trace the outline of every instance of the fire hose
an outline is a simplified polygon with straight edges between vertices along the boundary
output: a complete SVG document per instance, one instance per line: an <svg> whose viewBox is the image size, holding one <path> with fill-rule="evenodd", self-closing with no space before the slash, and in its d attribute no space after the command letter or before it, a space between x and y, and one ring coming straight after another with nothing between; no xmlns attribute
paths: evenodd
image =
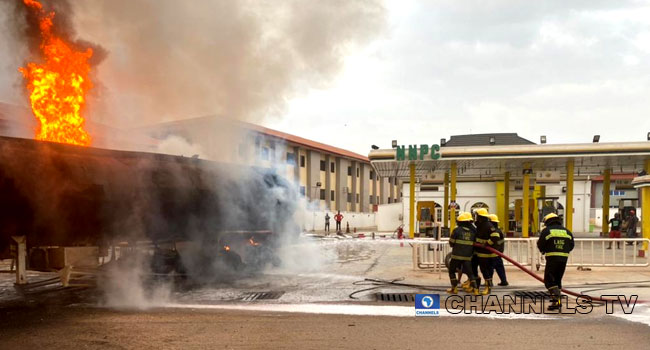
<svg viewBox="0 0 650 350"><path fill-rule="evenodd" d="M482 248L487 250L505 259L512 264L532 277L538 280L539 282L544 283L544 279L529 269L520 264L516 261L508 256L489 246L477 243L474 243L474 247ZM592 300L603 302L618 302L618 299L613 299L600 297L596 297L578 293L563 288L560 290L566 294L571 295L575 297L579 297L588 298ZM645 304L650 303L650 300L637 300L636 302Z"/></svg>

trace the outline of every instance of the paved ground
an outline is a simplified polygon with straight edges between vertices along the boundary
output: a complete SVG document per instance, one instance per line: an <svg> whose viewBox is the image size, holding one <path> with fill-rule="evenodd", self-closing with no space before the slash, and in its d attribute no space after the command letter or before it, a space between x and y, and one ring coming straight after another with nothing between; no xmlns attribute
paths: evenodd
<svg viewBox="0 0 650 350"><path fill-rule="evenodd" d="M508 320L498 321L476 318L456 318L451 322L445 318L434 319L386 317L231 311L159 310L140 312L115 311L106 309L67 308L0 310L0 348L13 349L68 349L73 347L88 349L293 349L414 349L448 348L461 349L493 348L506 349L608 349L614 347L625 349L647 349L650 335L646 326L618 320L606 322L590 318L574 319L558 322L539 320Z"/></svg>
<svg viewBox="0 0 650 350"><path fill-rule="evenodd" d="M101 290L61 291L22 299L14 292L12 274L0 273L0 348L67 348L79 346L89 348L321 348L429 348L434 345L475 348L484 345L512 348L599 348L622 346L630 349L645 348L650 340L650 310L638 305L631 316L618 310L614 316L606 315L604 307L596 307L590 315L548 315L544 316L480 315L463 316L444 314L438 318L414 318L413 303L377 303L376 292L416 293L420 292L441 293L444 301L448 281L445 274L426 271L413 271L410 246L399 241L337 238L307 238L282 252L283 267L266 270L263 274L246 276L227 282L179 289L163 283L152 288L136 284L128 273L120 275L108 298ZM574 290L596 294L638 294L640 298L650 300L650 268L593 268L587 272L568 268L564 285ZM495 296L511 295L515 291L543 291L543 286L519 270L509 267L507 276L512 286L495 288ZM247 302L241 301L249 292L280 292L280 297L274 300ZM395 280L416 286L405 286L367 281L368 277L377 280ZM49 278L51 274L31 273L29 277L32 281Z"/></svg>

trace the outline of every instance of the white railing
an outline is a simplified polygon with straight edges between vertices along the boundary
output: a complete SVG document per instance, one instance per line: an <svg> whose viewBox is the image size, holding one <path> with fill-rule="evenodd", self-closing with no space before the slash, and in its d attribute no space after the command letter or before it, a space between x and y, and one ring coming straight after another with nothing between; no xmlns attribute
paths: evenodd
<svg viewBox="0 0 650 350"><path fill-rule="evenodd" d="M649 266L648 258L637 256L638 251L643 248L644 244L650 243L650 239L644 238L576 238L574 250L570 253L567 266L602 267L645 267ZM540 266L545 266L545 258L539 253L539 262ZM620 250L617 246L620 246Z"/></svg>
<svg viewBox="0 0 650 350"><path fill-rule="evenodd" d="M637 256L637 252L650 242L648 238L620 239L598 238L575 238L575 247L569 257L568 266L581 266L646 267L650 265L648 259ZM451 250L447 237L442 240L424 239L407 240L412 246L413 270L429 269L439 273L446 272L445 258ZM538 270L545 265L545 258L536 247L538 236L529 238L505 238L504 254L510 257L520 264ZM504 264L511 265L505 259ZM612 249L607 249L611 242ZM617 250L617 242L621 247Z"/></svg>

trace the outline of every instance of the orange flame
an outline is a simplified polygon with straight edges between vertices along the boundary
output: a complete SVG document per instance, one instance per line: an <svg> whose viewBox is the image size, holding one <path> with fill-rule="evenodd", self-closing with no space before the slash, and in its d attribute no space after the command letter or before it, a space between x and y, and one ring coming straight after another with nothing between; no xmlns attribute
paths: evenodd
<svg viewBox="0 0 650 350"><path fill-rule="evenodd" d="M40 47L46 62L39 64L31 62L25 67L18 68L27 82L27 88L30 92L30 99L32 110L40 124L36 132L36 139L41 140L87 146L92 142L90 136L84 128L85 120L81 114L85 104L86 93L93 87L88 77L90 69L88 61L94 52L89 48L85 51L77 51L51 32L54 12L45 13L42 4L35 0L23 0L25 5L37 13L39 20L39 26L42 37Z"/></svg>
<svg viewBox="0 0 650 350"><path fill-rule="evenodd" d="M250 245L254 246L258 246L260 244L256 242L255 242L252 237L249 240Z"/></svg>
<svg viewBox="0 0 650 350"><path fill-rule="evenodd" d="M227 245L225 245L224 248L225 251L230 251L230 247Z"/></svg>

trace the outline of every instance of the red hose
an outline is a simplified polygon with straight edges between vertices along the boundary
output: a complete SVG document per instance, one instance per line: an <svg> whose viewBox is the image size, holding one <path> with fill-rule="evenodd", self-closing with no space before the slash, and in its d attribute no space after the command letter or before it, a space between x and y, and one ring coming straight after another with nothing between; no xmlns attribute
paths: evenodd
<svg viewBox="0 0 650 350"><path fill-rule="evenodd" d="M506 255L489 246L477 243L473 243L475 247L483 248L505 259L517 267L542 283L544 283L544 279L529 269L518 263L518 262ZM566 294L571 295L577 297L587 297L592 300L604 302L618 302L618 299L612 299L599 297L595 297L583 294L580 294L563 288L560 290ZM636 303L650 303L650 301L646 300L637 300Z"/></svg>

